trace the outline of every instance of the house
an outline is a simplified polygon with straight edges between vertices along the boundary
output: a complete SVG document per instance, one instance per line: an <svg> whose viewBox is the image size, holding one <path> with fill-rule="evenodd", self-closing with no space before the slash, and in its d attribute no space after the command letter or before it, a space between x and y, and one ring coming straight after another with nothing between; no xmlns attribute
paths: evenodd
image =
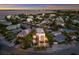
<svg viewBox="0 0 79 59"><path fill-rule="evenodd" d="M12 24L12 23L5 20L0 20L0 23L4 25L7 25L8 26Z"/></svg>
<svg viewBox="0 0 79 59"><path fill-rule="evenodd" d="M27 18L27 22L32 22L34 20L31 18Z"/></svg>
<svg viewBox="0 0 79 59"><path fill-rule="evenodd" d="M45 37L45 33L43 29L41 28L36 28L36 38L37 46L39 47L43 46L44 47L48 47L48 40L46 36Z"/></svg>
<svg viewBox="0 0 79 59"><path fill-rule="evenodd" d="M79 20L74 20L71 22L76 23L78 23L79 25Z"/></svg>
<svg viewBox="0 0 79 59"><path fill-rule="evenodd" d="M7 19L9 19L13 16L9 15L5 17L7 17Z"/></svg>
<svg viewBox="0 0 79 59"><path fill-rule="evenodd" d="M52 22L48 19L44 19L40 24L44 25L45 24L50 24Z"/></svg>
<svg viewBox="0 0 79 59"><path fill-rule="evenodd" d="M37 15L36 19L41 19L39 20L44 19L39 15Z"/></svg>
<svg viewBox="0 0 79 59"><path fill-rule="evenodd" d="M73 33L78 31L73 29L68 29L64 28L66 29L61 29L58 31L69 33Z"/></svg>
<svg viewBox="0 0 79 59"><path fill-rule="evenodd" d="M59 17L56 18L56 21L57 25L60 25L64 27L65 23L64 25L64 21L63 18L59 16Z"/></svg>
<svg viewBox="0 0 79 59"><path fill-rule="evenodd" d="M11 31L16 34L22 31L22 29L20 28L12 30Z"/></svg>
<svg viewBox="0 0 79 59"><path fill-rule="evenodd" d="M17 38L20 37L24 37L28 35L31 31L31 29L24 29L26 30L22 30L19 34L18 32Z"/></svg>
<svg viewBox="0 0 79 59"><path fill-rule="evenodd" d="M72 40L77 39L77 34L75 33L79 32L77 30L69 29L60 29L60 31L65 32L66 32L66 33Z"/></svg>
<svg viewBox="0 0 79 59"><path fill-rule="evenodd" d="M15 25L11 25L6 27L6 29L11 30L17 29L20 28L21 25L19 24Z"/></svg>
<svg viewBox="0 0 79 59"><path fill-rule="evenodd" d="M45 13L42 13L42 16L45 16Z"/></svg>
<svg viewBox="0 0 79 59"><path fill-rule="evenodd" d="M21 26L22 29L26 29L32 27L30 25L26 23L22 23Z"/></svg>
<svg viewBox="0 0 79 59"><path fill-rule="evenodd" d="M49 18L50 17L53 17L57 15L53 14L50 14Z"/></svg>
<svg viewBox="0 0 79 59"><path fill-rule="evenodd" d="M29 16L27 17L33 19L35 17L31 16Z"/></svg>
<svg viewBox="0 0 79 59"><path fill-rule="evenodd" d="M77 36L76 35L72 35L70 36L72 40L78 39L77 38Z"/></svg>

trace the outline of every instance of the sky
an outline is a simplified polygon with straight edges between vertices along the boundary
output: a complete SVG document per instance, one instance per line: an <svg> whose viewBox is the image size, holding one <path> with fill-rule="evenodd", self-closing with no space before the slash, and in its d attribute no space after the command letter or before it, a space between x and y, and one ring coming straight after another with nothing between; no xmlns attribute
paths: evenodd
<svg viewBox="0 0 79 59"><path fill-rule="evenodd" d="M79 4L0 4L0 10L3 9L79 9Z"/></svg>

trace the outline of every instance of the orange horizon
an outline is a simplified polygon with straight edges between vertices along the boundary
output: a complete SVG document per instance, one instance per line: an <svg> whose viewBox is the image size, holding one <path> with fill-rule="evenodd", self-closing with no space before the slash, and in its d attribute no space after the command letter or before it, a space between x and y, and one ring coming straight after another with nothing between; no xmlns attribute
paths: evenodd
<svg viewBox="0 0 79 59"><path fill-rule="evenodd" d="M0 10L79 10L79 8L0 8Z"/></svg>

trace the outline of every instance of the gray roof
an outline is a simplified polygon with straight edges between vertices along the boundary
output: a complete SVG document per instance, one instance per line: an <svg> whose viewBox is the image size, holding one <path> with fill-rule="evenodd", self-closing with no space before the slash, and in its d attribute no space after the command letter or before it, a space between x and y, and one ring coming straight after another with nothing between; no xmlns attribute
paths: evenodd
<svg viewBox="0 0 79 59"><path fill-rule="evenodd" d="M12 25L5 27L9 30L16 29L16 28L20 28L20 24L16 24L18 25Z"/></svg>
<svg viewBox="0 0 79 59"><path fill-rule="evenodd" d="M36 28L36 32L39 33L44 33L44 32L43 28Z"/></svg>
<svg viewBox="0 0 79 59"><path fill-rule="evenodd" d="M77 30L69 29L62 29L62 31L69 32L77 32Z"/></svg>
<svg viewBox="0 0 79 59"><path fill-rule="evenodd" d="M5 20L0 20L0 23L6 25L11 25L12 23Z"/></svg>

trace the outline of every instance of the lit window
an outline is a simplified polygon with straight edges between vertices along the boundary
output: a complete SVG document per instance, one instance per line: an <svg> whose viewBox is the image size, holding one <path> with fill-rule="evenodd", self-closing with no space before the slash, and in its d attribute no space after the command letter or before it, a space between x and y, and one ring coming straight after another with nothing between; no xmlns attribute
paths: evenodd
<svg viewBox="0 0 79 59"><path fill-rule="evenodd" d="M48 43L48 40L45 40L45 43Z"/></svg>
<svg viewBox="0 0 79 59"><path fill-rule="evenodd" d="M44 43L44 41L40 41L40 43Z"/></svg>

